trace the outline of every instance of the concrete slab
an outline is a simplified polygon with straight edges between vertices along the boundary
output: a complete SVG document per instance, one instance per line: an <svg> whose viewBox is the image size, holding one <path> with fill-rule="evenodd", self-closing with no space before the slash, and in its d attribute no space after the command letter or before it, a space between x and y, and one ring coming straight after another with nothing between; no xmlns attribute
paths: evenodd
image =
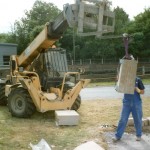
<svg viewBox="0 0 150 150"><path fill-rule="evenodd" d="M56 125L78 125L79 121L79 115L76 111L72 110L57 110L59 111L55 111L55 115Z"/></svg>
<svg viewBox="0 0 150 150"><path fill-rule="evenodd" d="M125 133L124 134L121 140L115 143L113 143L112 138L114 137L114 133L112 132L107 132L105 133L104 134L105 138L108 145L108 150L150 150L150 133L143 133L142 140L140 141L136 141L136 137L135 134L131 134Z"/></svg>
<svg viewBox="0 0 150 150"><path fill-rule="evenodd" d="M149 124L148 118L142 118L142 126L148 126ZM134 122L133 118L130 117L128 120L128 121L127 125L130 126L134 126Z"/></svg>
<svg viewBox="0 0 150 150"><path fill-rule="evenodd" d="M75 148L74 150L104 150L101 146L97 144L93 141L89 141L89 142L84 143Z"/></svg>
<svg viewBox="0 0 150 150"><path fill-rule="evenodd" d="M150 117L147 117L148 123L149 127L150 125Z"/></svg>
<svg viewBox="0 0 150 150"><path fill-rule="evenodd" d="M127 125L130 126L134 126L134 122L133 118L129 118L128 121Z"/></svg>
<svg viewBox="0 0 150 150"><path fill-rule="evenodd" d="M135 84L135 80L137 68L137 63L139 63L135 60L133 60L121 59L120 62L121 66L120 64L119 74L118 78L119 76L119 78L116 85L116 91L121 92L119 93L133 94L134 92Z"/></svg>
<svg viewBox="0 0 150 150"><path fill-rule="evenodd" d="M144 126L148 126L149 124L149 122L147 118L143 118L142 121L142 125Z"/></svg>

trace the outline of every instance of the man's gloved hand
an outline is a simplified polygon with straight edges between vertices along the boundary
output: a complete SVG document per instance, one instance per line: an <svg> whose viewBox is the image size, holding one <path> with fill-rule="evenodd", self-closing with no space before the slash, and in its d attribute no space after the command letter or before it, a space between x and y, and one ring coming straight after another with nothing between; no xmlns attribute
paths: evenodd
<svg viewBox="0 0 150 150"><path fill-rule="evenodd" d="M135 87L136 92L140 93L142 91L137 87Z"/></svg>

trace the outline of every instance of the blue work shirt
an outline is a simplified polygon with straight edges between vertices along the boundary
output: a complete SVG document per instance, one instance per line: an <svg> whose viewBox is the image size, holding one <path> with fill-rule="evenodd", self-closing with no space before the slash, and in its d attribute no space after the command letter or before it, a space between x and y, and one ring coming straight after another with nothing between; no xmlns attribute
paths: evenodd
<svg viewBox="0 0 150 150"><path fill-rule="evenodd" d="M123 103L126 104L132 104L130 103L134 104L138 104L142 102L141 99L140 95L135 89L134 94L124 94ZM145 88L140 78L136 77L135 83L135 87L137 87L141 90L144 90Z"/></svg>

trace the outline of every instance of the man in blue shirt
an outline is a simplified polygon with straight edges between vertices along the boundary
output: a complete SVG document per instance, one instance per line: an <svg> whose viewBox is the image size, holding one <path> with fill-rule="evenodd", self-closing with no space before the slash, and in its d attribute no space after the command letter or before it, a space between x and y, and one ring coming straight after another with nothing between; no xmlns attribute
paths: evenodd
<svg viewBox="0 0 150 150"><path fill-rule="evenodd" d="M122 111L121 114L117 129L115 135L114 139L113 137L113 142L116 142L120 140L121 139L126 127L130 113L132 113L132 114L134 120L134 124L136 131L136 140L139 141L141 140L142 132L142 114L143 116L142 107L142 100L140 96L140 94L144 94L144 90L145 88L140 78L137 77L135 81L135 89L134 94L124 94L123 103Z"/></svg>

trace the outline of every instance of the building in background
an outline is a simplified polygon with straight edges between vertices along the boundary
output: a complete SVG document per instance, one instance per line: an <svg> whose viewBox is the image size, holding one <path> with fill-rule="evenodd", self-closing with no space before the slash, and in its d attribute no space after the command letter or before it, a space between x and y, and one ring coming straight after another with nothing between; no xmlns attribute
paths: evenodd
<svg viewBox="0 0 150 150"><path fill-rule="evenodd" d="M7 43L0 43L0 69L5 69L9 68L9 64L10 56L12 55L16 55L17 53L17 44Z"/></svg>
<svg viewBox="0 0 150 150"><path fill-rule="evenodd" d="M0 80L4 78L6 78L6 77L9 73L10 68L9 63L11 54L12 55L16 55L17 53L17 44L7 43L0 43Z"/></svg>

